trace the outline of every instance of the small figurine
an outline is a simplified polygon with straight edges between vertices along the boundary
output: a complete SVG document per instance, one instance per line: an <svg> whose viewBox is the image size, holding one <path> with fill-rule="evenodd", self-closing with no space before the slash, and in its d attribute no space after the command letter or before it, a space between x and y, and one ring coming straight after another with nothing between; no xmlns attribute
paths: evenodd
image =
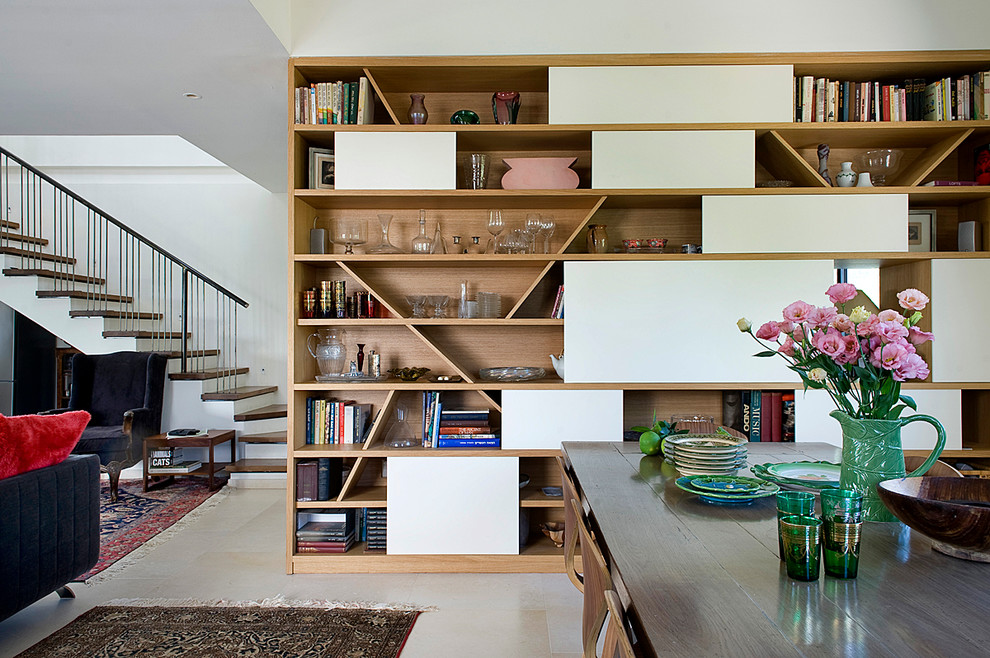
<svg viewBox="0 0 990 658"><path fill-rule="evenodd" d="M818 172L828 184L830 186L832 186L832 182L829 176L827 162L830 150L829 145L823 143L818 146L817 153L819 160Z"/></svg>

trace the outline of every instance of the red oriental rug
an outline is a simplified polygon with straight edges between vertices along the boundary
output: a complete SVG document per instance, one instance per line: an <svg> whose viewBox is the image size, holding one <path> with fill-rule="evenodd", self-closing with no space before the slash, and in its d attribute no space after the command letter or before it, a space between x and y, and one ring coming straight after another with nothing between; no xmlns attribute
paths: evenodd
<svg viewBox="0 0 990 658"><path fill-rule="evenodd" d="M108 480L103 480L101 489L100 540L100 554L97 564L88 572L76 578L75 582L86 581L126 557L119 566L123 566L139 556L131 553L143 546L150 548L153 544L165 539L171 533L161 534L220 491L226 493L226 486L211 493L203 480L196 478L183 478L149 492L142 492L142 480L120 480L117 503L110 500ZM210 501L210 508L223 497L217 496Z"/></svg>

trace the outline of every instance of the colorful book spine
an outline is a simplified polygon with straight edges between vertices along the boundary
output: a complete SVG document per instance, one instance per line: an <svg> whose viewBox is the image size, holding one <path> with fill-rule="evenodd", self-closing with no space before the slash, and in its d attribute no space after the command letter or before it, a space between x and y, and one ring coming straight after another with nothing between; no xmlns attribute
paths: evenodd
<svg viewBox="0 0 990 658"><path fill-rule="evenodd" d="M500 447L500 438L496 437L490 438L472 438L470 439L457 437L459 438L448 438L438 439L438 448L481 447Z"/></svg>
<svg viewBox="0 0 990 658"><path fill-rule="evenodd" d="M750 425L749 439L753 442L759 442L763 440L762 435L762 392L754 389L751 394Z"/></svg>

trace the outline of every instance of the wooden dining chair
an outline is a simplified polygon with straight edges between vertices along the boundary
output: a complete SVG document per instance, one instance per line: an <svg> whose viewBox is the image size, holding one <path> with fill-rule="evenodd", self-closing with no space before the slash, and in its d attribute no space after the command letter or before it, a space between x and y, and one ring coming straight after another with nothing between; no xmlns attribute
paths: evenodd
<svg viewBox="0 0 990 658"><path fill-rule="evenodd" d="M565 504L564 517L565 524L564 531L564 557L566 574L577 589L583 593L584 589L583 574L578 571L576 565L577 546L579 531L577 527L578 521L569 504ZM556 461L561 474L562 492L565 501L573 500L579 500L576 486L567 469L562 456L557 456Z"/></svg>
<svg viewBox="0 0 990 658"><path fill-rule="evenodd" d="M617 655L621 658L636 658L625 621L625 613L618 595L615 590L610 589L605 591L605 598L609 614L602 653L603 657L611 658Z"/></svg>
<svg viewBox="0 0 990 658"><path fill-rule="evenodd" d="M585 658L598 658L597 645L608 615L608 607L605 595L605 591L614 589L610 573L601 550L591 535L587 520L576 498L570 497L567 505L578 520L576 524L580 534L582 563L584 567L584 592L582 623L583 654Z"/></svg>
<svg viewBox="0 0 990 658"><path fill-rule="evenodd" d="M949 464L940 460L936 460L928 471L924 475L930 477L964 477L962 473ZM913 456L905 455L904 457L906 472L909 473L918 468L923 464L926 458L921 456Z"/></svg>

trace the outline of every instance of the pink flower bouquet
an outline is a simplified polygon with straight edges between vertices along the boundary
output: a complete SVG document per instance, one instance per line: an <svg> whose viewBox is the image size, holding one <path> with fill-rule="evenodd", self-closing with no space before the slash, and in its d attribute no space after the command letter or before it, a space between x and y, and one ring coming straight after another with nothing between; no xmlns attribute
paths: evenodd
<svg viewBox="0 0 990 658"><path fill-rule="evenodd" d="M799 300L783 308L783 321L768 321L753 332L751 323L743 317L737 324L740 330L751 335L763 346L774 348L757 353L758 357L780 356L788 362L788 367L799 374L806 389L824 389L830 394L838 409L855 418L890 420L898 418L905 408L917 409L911 397L900 395L900 383L907 380L928 378L929 370L925 360L916 352L916 347L932 339L933 335L917 326L930 299L917 289L907 289L897 295L899 304L906 314L893 310L883 310L875 315L859 305L845 314L845 305L856 297L858 291L853 284L839 283L831 286L826 293L833 305L818 307Z"/></svg>

